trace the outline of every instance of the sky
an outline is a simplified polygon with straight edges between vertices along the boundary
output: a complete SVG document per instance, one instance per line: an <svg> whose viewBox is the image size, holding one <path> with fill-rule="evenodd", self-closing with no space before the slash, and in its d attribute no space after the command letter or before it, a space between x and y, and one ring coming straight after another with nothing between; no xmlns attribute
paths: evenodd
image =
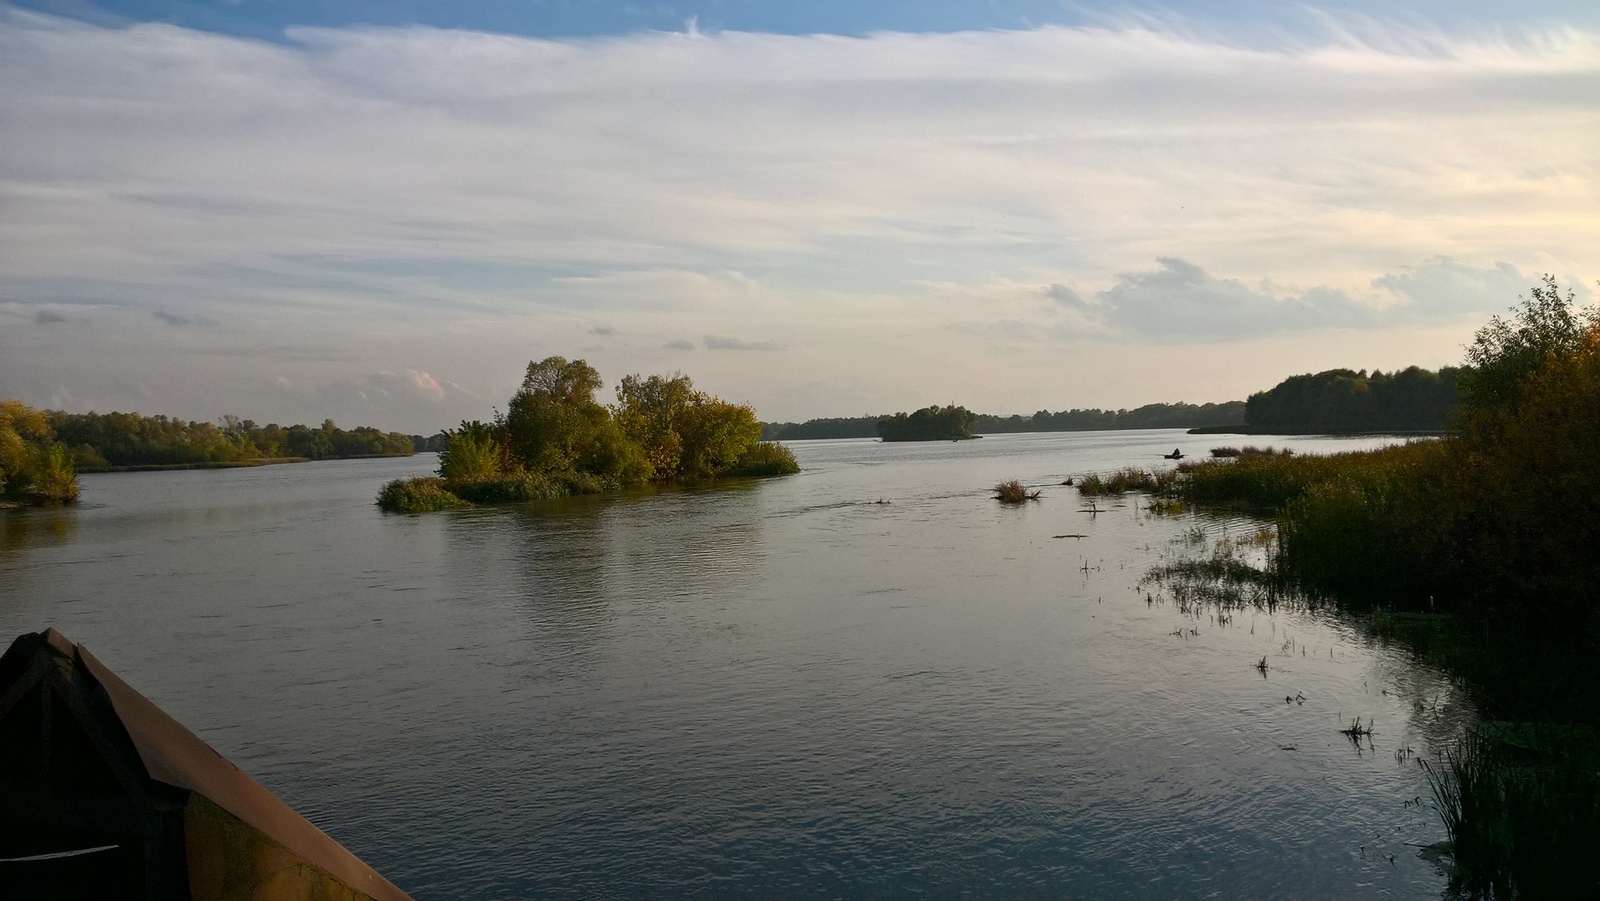
<svg viewBox="0 0 1600 901"><path fill-rule="evenodd" d="M776 421L887 412L949 402L990 413L1237 400L1301 371L1455 365L1475 330L1550 273L1587 303L1600 291L1600 4L1571 2L1292 5L1241 0L1175 5L1031 2L683 3L48 0L0 5L0 396L55 409L341 424L427 433L503 409L529 361L555 355L589 360L612 385L626 373L688 373L700 387Z"/></svg>

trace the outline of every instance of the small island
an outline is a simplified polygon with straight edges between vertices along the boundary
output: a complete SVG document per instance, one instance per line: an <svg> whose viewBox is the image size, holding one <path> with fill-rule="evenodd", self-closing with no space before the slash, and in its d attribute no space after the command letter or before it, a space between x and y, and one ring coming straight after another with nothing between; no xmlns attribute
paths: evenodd
<svg viewBox="0 0 1600 901"><path fill-rule="evenodd" d="M877 423L878 434L884 442L963 440L979 437L972 432L978 416L964 407L953 405L946 406L930 406L908 414L903 412L882 418Z"/></svg>
<svg viewBox="0 0 1600 901"><path fill-rule="evenodd" d="M438 476L396 480L384 486L376 502L385 511L410 513L453 508L478 503L515 502L618 490L630 486L731 476L765 476L795 473L799 468L791 452L780 444L760 441L761 426L750 406L730 403L695 389L689 376L625 376L616 388L617 403L607 407L594 399L603 385L599 373L585 361L554 356L529 364L520 390L511 398L506 412L490 423L470 421L447 433Z"/></svg>

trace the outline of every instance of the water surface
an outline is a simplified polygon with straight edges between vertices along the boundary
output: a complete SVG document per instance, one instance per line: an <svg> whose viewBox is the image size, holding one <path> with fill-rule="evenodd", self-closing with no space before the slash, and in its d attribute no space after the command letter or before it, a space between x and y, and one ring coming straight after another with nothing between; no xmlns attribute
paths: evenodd
<svg viewBox="0 0 1600 901"><path fill-rule="evenodd" d="M1176 444L1193 454L1229 439L1157 431L997 436L963 443L795 442L803 473L786 479L415 516L382 515L371 503L383 481L432 469L432 456L226 470L84 476L80 509L0 512L0 631L10 635L54 625L418 899L618 896L1244 898L1437 897L1445 880L1416 850L1444 837L1416 760L1459 704L1447 680L1335 620L1294 612L1240 612L1229 625L1183 613L1137 586L1151 565L1253 533L1251 522L1151 516L1129 501L1088 513L1064 477L1131 464L1154 465ZM1044 488L1042 500L1019 508L996 504L987 488L1010 477ZM1337 731L1353 716L1377 720L1373 744L1356 748ZM1372 445L1373 440L1274 439L1305 452Z"/></svg>

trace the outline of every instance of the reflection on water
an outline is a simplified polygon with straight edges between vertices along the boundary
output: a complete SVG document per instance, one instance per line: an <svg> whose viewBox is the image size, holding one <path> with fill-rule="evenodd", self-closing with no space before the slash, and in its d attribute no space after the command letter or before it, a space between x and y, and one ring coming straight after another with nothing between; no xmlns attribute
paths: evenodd
<svg viewBox="0 0 1600 901"><path fill-rule="evenodd" d="M56 546L66 543L73 537L76 527L76 511L70 509L52 508L32 509L0 508L0 559L25 554L29 548Z"/></svg>
<svg viewBox="0 0 1600 901"><path fill-rule="evenodd" d="M431 458L89 478L74 534L0 559L8 595L0 620L13 634L54 623L418 898L562 896L963 894L1084 898L1414 896L1439 892L1444 880L1414 849L1444 837L1433 811L1402 804L1428 791L1407 746L1424 754L1460 701L1446 680L1335 620L1296 609L1238 610L1225 622L1146 595L1139 582L1153 565L1223 538L1247 550L1257 524L1152 516L1132 499L1087 512L1063 478L1132 464L1157 465L1174 443L1201 454L1205 445L1177 432L1011 435L958 444L886 445L863 441L796 443L804 471L793 478L419 516L383 516L371 504L384 480L429 469ZM989 486L1012 477L1045 490L1042 501L1013 509L993 502ZM1337 731L1355 715L1379 725L1358 750ZM1293 439L1298 449L1343 449L1360 443Z"/></svg>

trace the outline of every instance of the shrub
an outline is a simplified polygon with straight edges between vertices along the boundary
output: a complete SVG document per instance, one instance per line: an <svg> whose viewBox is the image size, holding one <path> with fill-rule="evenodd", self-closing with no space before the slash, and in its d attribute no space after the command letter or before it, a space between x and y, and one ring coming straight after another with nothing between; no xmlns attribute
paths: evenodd
<svg viewBox="0 0 1600 901"><path fill-rule="evenodd" d="M450 509L468 506L467 502L446 488L443 480L436 477L416 477L409 479L398 479L390 482L382 488L377 500L378 506L386 512L414 513Z"/></svg>
<svg viewBox="0 0 1600 901"><path fill-rule="evenodd" d="M742 476L773 476L797 473L800 468L791 450L778 442L760 442L750 448L728 472L729 475Z"/></svg>
<svg viewBox="0 0 1600 901"><path fill-rule="evenodd" d="M439 473L448 482L471 482L500 475L502 450L500 443L487 428L470 429L464 425L463 429L450 433L445 450L440 455Z"/></svg>
<svg viewBox="0 0 1600 901"><path fill-rule="evenodd" d="M447 483L448 490L463 499L475 503L512 503L561 497L570 493L563 484L552 478L537 474L524 472L497 475L468 480L452 481Z"/></svg>

